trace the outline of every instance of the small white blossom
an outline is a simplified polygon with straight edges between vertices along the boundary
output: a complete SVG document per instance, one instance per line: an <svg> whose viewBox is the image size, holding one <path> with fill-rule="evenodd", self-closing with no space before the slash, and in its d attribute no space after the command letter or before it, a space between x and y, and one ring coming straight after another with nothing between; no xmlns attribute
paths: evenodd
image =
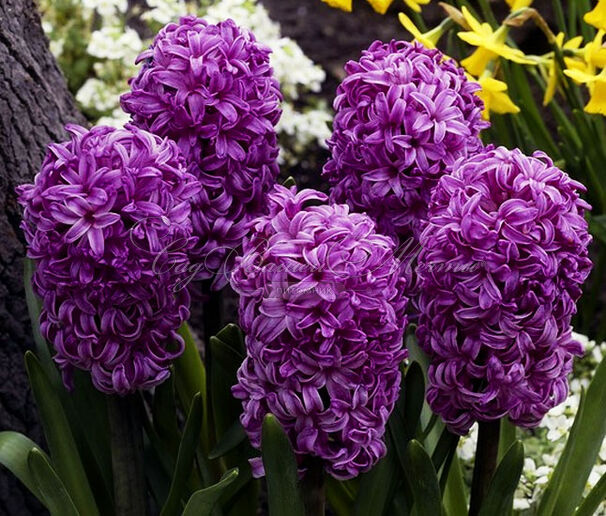
<svg viewBox="0 0 606 516"><path fill-rule="evenodd" d="M82 4L83 8L91 11L95 11L102 17L111 20L118 14L122 14L126 13L128 6L127 0L82 0Z"/></svg>
<svg viewBox="0 0 606 516"><path fill-rule="evenodd" d="M142 18L146 20L152 20L164 25L170 22L174 22L188 13L188 5L182 0L145 0L150 9L142 14Z"/></svg>
<svg viewBox="0 0 606 516"><path fill-rule="evenodd" d="M110 27L103 27L99 30L93 32L87 49L88 53L93 56L100 58L111 59L123 59L128 62L134 61L143 48L143 44L137 32L129 27L124 27L112 26Z"/></svg>

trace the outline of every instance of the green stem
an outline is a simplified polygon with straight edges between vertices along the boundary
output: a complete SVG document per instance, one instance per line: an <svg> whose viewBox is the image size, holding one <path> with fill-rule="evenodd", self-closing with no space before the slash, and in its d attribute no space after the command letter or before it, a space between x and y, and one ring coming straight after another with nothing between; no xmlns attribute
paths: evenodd
<svg viewBox="0 0 606 516"><path fill-rule="evenodd" d="M112 466L116 516L142 516L146 514L145 486L143 464L143 441L138 399L135 395L124 397L112 396L108 398L108 411L110 426L112 453Z"/></svg>
<svg viewBox="0 0 606 516"><path fill-rule="evenodd" d="M496 469L499 445L500 423L499 419L494 421L480 422L472 482L470 503L469 516L477 516L480 510L494 473Z"/></svg>
<svg viewBox="0 0 606 516"><path fill-rule="evenodd" d="M313 457L309 457L305 464L307 470L301 482L301 488L305 511L306 516L324 516L325 512L324 472L323 460Z"/></svg>

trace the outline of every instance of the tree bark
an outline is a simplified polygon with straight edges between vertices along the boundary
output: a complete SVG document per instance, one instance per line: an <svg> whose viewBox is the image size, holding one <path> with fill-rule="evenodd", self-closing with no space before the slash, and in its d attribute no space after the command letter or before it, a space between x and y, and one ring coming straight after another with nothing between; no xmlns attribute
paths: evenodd
<svg viewBox="0 0 606 516"><path fill-rule="evenodd" d="M84 119L77 109L55 60L49 50L46 38L42 30L36 4L31 0L0 0L0 430L10 429L24 433L39 443L43 440L23 363L23 353L32 345L30 324L23 287L23 256L25 252L23 237L19 227L21 215L14 191L15 186L32 180L41 163L48 143L64 139L63 125L70 121L85 123ZM0 474L0 514L15 515L43 514L44 510L7 470L1 469Z"/></svg>

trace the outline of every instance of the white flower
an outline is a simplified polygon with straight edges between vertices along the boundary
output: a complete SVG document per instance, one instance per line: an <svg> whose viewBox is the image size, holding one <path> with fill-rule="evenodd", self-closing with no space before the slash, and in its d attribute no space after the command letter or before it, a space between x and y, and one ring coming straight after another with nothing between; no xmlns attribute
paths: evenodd
<svg viewBox="0 0 606 516"><path fill-rule="evenodd" d="M122 14L126 13L128 6L127 0L82 0L82 7L91 11L95 10L101 17L113 20L116 14Z"/></svg>
<svg viewBox="0 0 606 516"><path fill-rule="evenodd" d="M95 78L89 78L78 91L76 95L77 102L86 109L93 109L99 112L106 112L115 108L119 105L119 95L109 89L107 84L100 80Z"/></svg>
<svg viewBox="0 0 606 516"><path fill-rule="evenodd" d="M50 41L49 48L54 57L56 58L60 57L63 52L64 44L65 41L63 37L59 39Z"/></svg>
<svg viewBox="0 0 606 516"><path fill-rule="evenodd" d="M182 0L145 0L150 9L144 13L143 12L142 18L146 20L152 20L163 25L173 21L177 21L182 16L186 15L188 12L188 5Z"/></svg>
<svg viewBox="0 0 606 516"><path fill-rule="evenodd" d="M133 61L143 48L143 44L137 32L129 27L107 26L91 33L91 38L87 50L90 55L100 58L111 59L123 59L129 63Z"/></svg>
<svg viewBox="0 0 606 516"><path fill-rule="evenodd" d="M124 124L130 121L130 116L124 112L121 108L117 107L110 116L102 117L96 122L100 125L107 125L113 127L120 128L124 126Z"/></svg>
<svg viewBox="0 0 606 516"><path fill-rule="evenodd" d="M515 498L514 501L513 506L514 510L519 510L517 511L525 510L530 508L530 504L528 500L526 499Z"/></svg>

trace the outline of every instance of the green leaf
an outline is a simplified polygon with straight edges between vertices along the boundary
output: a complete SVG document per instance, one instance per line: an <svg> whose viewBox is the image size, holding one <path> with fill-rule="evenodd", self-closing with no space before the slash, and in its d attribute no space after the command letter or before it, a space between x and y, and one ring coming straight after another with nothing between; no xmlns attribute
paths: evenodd
<svg viewBox="0 0 606 516"><path fill-rule="evenodd" d="M435 516L440 515L442 510L441 503L441 494L437 474L431 459L421 444L417 440L412 440L409 444L407 450L407 470L412 473L407 477L413 495L414 503L414 511L417 516Z"/></svg>
<svg viewBox="0 0 606 516"><path fill-rule="evenodd" d="M264 419L262 430L262 457L266 475L269 511L270 516L304 516L305 512L302 500L297 485L298 471L294 453L288 438L277 419L271 414L267 414Z"/></svg>
<svg viewBox="0 0 606 516"><path fill-rule="evenodd" d="M243 334L241 330L236 324L230 323L220 330L215 337L217 339L224 343L240 355L241 359L240 361L243 360L246 353Z"/></svg>
<svg viewBox="0 0 606 516"><path fill-rule="evenodd" d="M52 516L78 516L79 514L63 483L57 475L57 474L50 464L46 455L37 448L33 448L28 455L28 464L44 502L49 511Z"/></svg>
<svg viewBox="0 0 606 516"><path fill-rule="evenodd" d="M188 480L192 472L197 444L199 441L202 422L202 403L200 394L196 394L193 398L180 445L174 472L167 500L161 512L161 516L179 515L182 509L181 500L184 494Z"/></svg>
<svg viewBox="0 0 606 516"><path fill-rule="evenodd" d="M391 504L394 492L402 479L402 475L396 455L393 443L391 439L388 440L387 453L371 471L362 475L360 479L360 483L357 497L355 502L354 511L355 516L375 516L387 514Z"/></svg>
<svg viewBox="0 0 606 516"><path fill-rule="evenodd" d="M408 368L404 382L404 430L409 439L413 438L420 423L420 418L425 398L425 384L423 370L418 362L412 362Z"/></svg>
<svg viewBox="0 0 606 516"><path fill-rule="evenodd" d="M595 216L589 216L589 229L592 235L599 239L604 243L606 243L606 215L599 215Z"/></svg>
<svg viewBox="0 0 606 516"><path fill-rule="evenodd" d="M289 188L293 186L296 186L296 180L291 176L289 176L282 184L284 187Z"/></svg>
<svg viewBox="0 0 606 516"><path fill-rule="evenodd" d="M226 472L218 483L194 493L190 498L181 516L210 516L216 504L224 491L238 476L238 469L234 468Z"/></svg>
<svg viewBox="0 0 606 516"><path fill-rule="evenodd" d="M76 507L80 513L93 516L99 513L70 427L58 395L38 360L32 352L28 351L25 355L26 368L52 459L52 461L59 476L65 485Z"/></svg>
<svg viewBox="0 0 606 516"><path fill-rule="evenodd" d="M335 479L331 476L327 476L326 481L326 495L328 503L331 508L336 515L337 516L349 516L352 514L354 498L348 490L343 482Z"/></svg>
<svg viewBox="0 0 606 516"><path fill-rule="evenodd" d="M242 411L242 406L240 401L234 398L231 392L232 386L237 383L237 371L242 362L243 358L237 351L219 337L210 337L211 362L210 367L210 390L215 436L217 442L227 432L238 419Z"/></svg>
<svg viewBox="0 0 606 516"><path fill-rule="evenodd" d="M451 457L458 444L459 436L452 433L446 428L444 428L436 446L431 456L436 471L439 471L442 466L449 456Z"/></svg>
<svg viewBox="0 0 606 516"><path fill-rule="evenodd" d="M591 516L597 513L597 510L602 501L606 498L606 475L603 475L598 482L592 489L580 505L575 513L575 516Z"/></svg>
<svg viewBox="0 0 606 516"><path fill-rule="evenodd" d="M176 457L180 441L180 435L177 417L177 408L175 403L174 380L174 375L172 375L155 389L152 408L153 424L156 433L159 439L173 457Z"/></svg>
<svg viewBox="0 0 606 516"><path fill-rule="evenodd" d="M581 403L563 453L556 467L539 508L539 515L552 515L572 514L580 502L589 475L596 462L602 442L606 433L606 412L603 408L603 401L606 397L606 360L602 360L597 369L584 398Z"/></svg>
<svg viewBox="0 0 606 516"><path fill-rule="evenodd" d="M456 453L452 461L451 467L449 468L448 475L443 495L443 502L447 516L467 516L467 502L466 487L464 481L460 463Z"/></svg>
<svg viewBox="0 0 606 516"><path fill-rule="evenodd" d="M515 425L508 420L510 419L503 417L500 421L500 433L498 455L499 462L505 455L509 450L512 444L516 442L516 436L517 430Z"/></svg>
<svg viewBox="0 0 606 516"><path fill-rule="evenodd" d="M202 423L201 440L202 449L206 457L212 446L211 441L209 423L208 419L209 415L209 411L207 391L207 380L206 369L202 360L193 335L187 323L185 323L179 328L178 332L185 341L185 349L182 355L174 361L175 381L175 386L182 407L186 410L190 405L195 395L199 393L201 397L203 417Z"/></svg>
<svg viewBox="0 0 606 516"><path fill-rule="evenodd" d="M28 311L32 327L32 331L37 353L44 368L52 383L59 383L59 376L55 365L52 360L48 344L40 332L40 328L39 321L41 309L41 301L33 291L32 280L35 270L35 264L30 258L24 258L24 286Z"/></svg>
<svg viewBox="0 0 606 516"><path fill-rule="evenodd" d="M221 457L230 452L240 445L246 438L246 432L239 421L235 421L229 429L225 432L220 440L210 453L208 458L212 460Z"/></svg>
<svg viewBox="0 0 606 516"><path fill-rule="evenodd" d="M518 484L522 472L524 460L524 449L521 441L516 441L511 446L502 459L497 468L492 479L485 498L480 509L480 516L484 516L505 515L510 513L512 509L514 494Z"/></svg>
<svg viewBox="0 0 606 516"><path fill-rule="evenodd" d="M0 463L8 469L43 503L46 503L38 488L35 480L28 465L28 456L32 449L39 448L37 444L22 434L11 431L0 432Z"/></svg>

